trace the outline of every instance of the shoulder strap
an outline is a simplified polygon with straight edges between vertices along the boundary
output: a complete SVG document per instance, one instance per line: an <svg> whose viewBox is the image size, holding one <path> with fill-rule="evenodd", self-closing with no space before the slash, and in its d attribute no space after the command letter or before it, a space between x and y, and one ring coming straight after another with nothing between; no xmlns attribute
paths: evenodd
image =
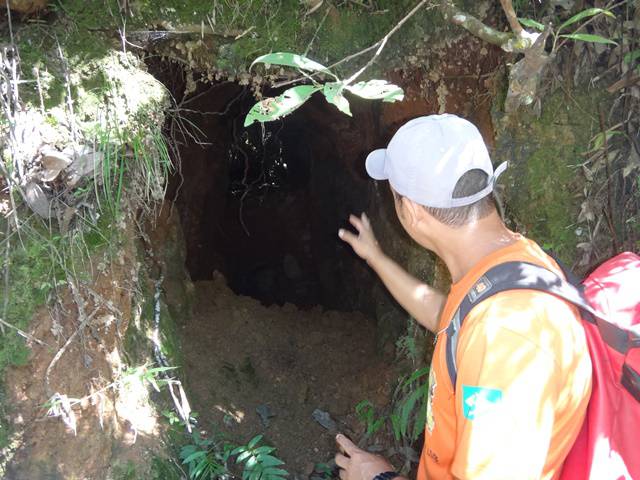
<svg viewBox="0 0 640 480"><path fill-rule="evenodd" d="M490 269L476 282L461 302L446 330L447 335L446 346L446 361L451 383L455 390L457 375L456 354L460 330L466 317L473 308L484 300L500 292L511 290L535 290L549 293L574 305L581 310L585 320L596 323L605 342L622 353L626 353L629 348L630 339L627 331L609 322L602 314L595 311L583 296L580 288L566 281L556 274L545 268L531 263L514 261L500 264Z"/></svg>

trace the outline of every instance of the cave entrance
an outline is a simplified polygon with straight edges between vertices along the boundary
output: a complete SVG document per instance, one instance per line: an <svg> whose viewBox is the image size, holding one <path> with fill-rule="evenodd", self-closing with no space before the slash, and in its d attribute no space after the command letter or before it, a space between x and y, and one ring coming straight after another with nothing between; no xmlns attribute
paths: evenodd
<svg viewBox="0 0 640 480"><path fill-rule="evenodd" d="M181 326L186 381L194 408L201 414L202 424L244 443L260 432L274 446L295 478L323 477L313 470L316 464L328 463L335 453L334 435L338 429L359 443L384 445L382 453L400 462L407 461L394 445L393 433L388 426L370 438L354 410L365 399L381 411L389 407L399 375L394 362L395 340L407 330L407 314L394 304L367 265L336 237L338 229L348 225L349 213L370 212L377 236L386 251L416 275L427 279L434 271L433 265L401 232L387 186L369 181L363 163L370 150L385 145L398 127L412 117L447 110L469 118L491 139L490 103L485 84L462 71L470 67L449 62L442 71L453 74L446 99L440 97L441 88L426 96L419 77L405 81L409 99L391 106L349 98L353 118L341 113L317 94L292 114L279 121L244 128L244 117L255 101L250 88L233 82L199 83L185 98L186 74L179 66L160 64L156 70L177 99L178 106L168 124L169 136L178 141L181 170L172 180L167 194L179 213L186 246L186 266L196 287L192 314Z"/></svg>
<svg viewBox="0 0 640 480"><path fill-rule="evenodd" d="M180 171L173 176L167 196L179 213L186 246L186 266L195 286L191 317L182 320L181 339L184 373L192 406L200 415L201 426L244 443L260 433L275 447L290 473L302 479L313 475L314 465L328 463L335 453L334 436L338 429L358 440L364 433L364 425L354 416L355 405L366 399L381 407L390 401L393 368L380 352L371 289L375 278L366 265L337 236L338 227L347 226L349 213L365 211L370 202L372 186L365 175L363 159L373 145L375 124L361 120L372 116L372 104L351 105L361 113L359 122L343 115L321 98L313 99L284 120L243 128L244 117L255 101L248 88L231 83L201 85L184 100L179 102L179 118L169 119L169 136L179 141ZM185 87L179 82L176 93Z"/></svg>
<svg viewBox="0 0 640 480"><path fill-rule="evenodd" d="M318 95L291 115L279 121L243 127L244 117L255 101L249 89L232 83L201 86L182 105L183 125L190 130L187 143L180 149L181 171L172 181L169 195L176 198L186 239L188 271L194 281L211 279L214 271L222 272L234 292L256 298L266 305L291 303L304 308L316 305L346 310L363 309L362 289L372 284L374 278L358 258L337 237L338 228L347 224L348 213L364 211L369 203L369 186L363 167L373 124L359 123L343 115ZM363 104L356 107L368 114L376 106ZM355 277L361 288L354 288Z"/></svg>

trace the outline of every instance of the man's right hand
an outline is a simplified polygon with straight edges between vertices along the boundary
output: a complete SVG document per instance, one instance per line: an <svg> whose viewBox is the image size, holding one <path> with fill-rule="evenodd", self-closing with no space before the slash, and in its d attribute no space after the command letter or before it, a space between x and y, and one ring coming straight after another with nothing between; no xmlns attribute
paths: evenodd
<svg viewBox="0 0 640 480"><path fill-rule="evenodd" d="M363 213L360 217L351 214L349 221L356 230L357 234L341 228L338 233L339 237L351 246L357 255L366 261L378 275L391 294L409 314L430 331L435 332L437 329L440 312L444 304L445 299L444 295L411 275L391 259L383 253L375 237L367 216Z"/></svg>
<svg viewBox="0 0 640 480"><path fill-rule="evenodd" d="M365 213L362 213L360 217L350 214L349 221L356 230L356 234L344 229L339 229L338 236L351 246L356 254L369 263L377 256L381 255L382 251L379 246L374 234L369 220Z"/></svg>

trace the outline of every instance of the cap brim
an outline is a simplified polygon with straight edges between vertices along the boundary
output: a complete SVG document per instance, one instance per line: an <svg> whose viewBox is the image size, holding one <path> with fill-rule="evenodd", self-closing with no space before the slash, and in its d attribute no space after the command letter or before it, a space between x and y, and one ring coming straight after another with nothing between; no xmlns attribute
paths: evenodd
<svg viewBox="0 0 640 480"><path fill-rule="evenodd" d="M372 178L376 180L386 180L389 178L385 173L386 149L378 149L373 151L367 156L365 164L368 175Z"/></svg>

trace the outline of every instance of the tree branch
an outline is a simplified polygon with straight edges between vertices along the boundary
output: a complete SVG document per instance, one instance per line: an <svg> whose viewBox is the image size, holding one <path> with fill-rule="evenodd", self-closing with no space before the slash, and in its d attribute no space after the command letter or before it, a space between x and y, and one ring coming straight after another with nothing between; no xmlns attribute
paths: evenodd
<svg viewBox="0 0 640 480"><path fill-rule="evenodd" d="M504 9L510 24L515 33L502 32L488 26L474 16L462 11L457 8L452 0L441 0L440 9L445 19L464 28L474 35L488 43L501 47L503 50L511 52L523 52L531 47L537 35L525 35L526 31L525 32L519 24L510 0L501 0Z"/></svg>
<svg viewBox="0 0 640 480"><path fill-rule="evenodd" d="M513 6L511 0L500 0L500 2L504 11L511 28L516 36L521 36L523 29L519 22Z"/></svg>
<svg viewBox="0 0 640 480"><path fill-rule="evenodd" d="M449 21L464 28L474 35L487 42L494 45L501 46L505 44L513 38L513 34L499 31L488 26L475 17L460 10L456 7L452 0L442 0L440 8L445 20Z"/></svg>

